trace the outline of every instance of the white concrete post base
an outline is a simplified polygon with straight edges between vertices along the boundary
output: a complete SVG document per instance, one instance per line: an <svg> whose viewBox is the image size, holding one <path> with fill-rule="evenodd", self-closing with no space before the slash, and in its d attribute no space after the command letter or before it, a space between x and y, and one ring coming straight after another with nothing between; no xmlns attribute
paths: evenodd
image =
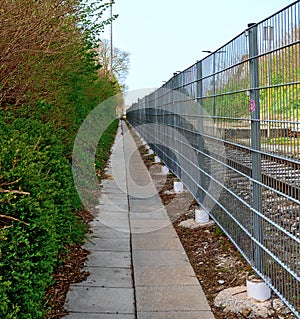
<svg viewBox="0 0 300 319"><path fill-rule="evenodd" d="M208 223L209 221L209 216L207 212L204 209L198 208L196 209L195 210L195 222L198 223Z"/></svg>
<svg viewBox="0 0 300 319"><path fill-rule="evenodd" d="M155 163L160 163L161 161L159 157L157 156L155 156L154 159Z"/></svg>
<svg viewBox="0 0 300 319"><path fill-rule="evenodd" d="M168 167L164 166L162 166L161 170L162 174L166 175L169 174L169 170Z"/></svg>
<svg viewBox="0 0 300 319"><path fill-rule="evenodd" d="M183 186L182 182L174 182L173 184L173 188L176 193L182 193L183 191Z"/></svg>
<svg viewBox="0 0 300 319"><path fill-rule="evenodd" d="M248 297L252 298L259 301L263 301L268 300L271 296L271 290L267 284L261 279L257 278L254 276L248 276L246 284Z"/></svg>

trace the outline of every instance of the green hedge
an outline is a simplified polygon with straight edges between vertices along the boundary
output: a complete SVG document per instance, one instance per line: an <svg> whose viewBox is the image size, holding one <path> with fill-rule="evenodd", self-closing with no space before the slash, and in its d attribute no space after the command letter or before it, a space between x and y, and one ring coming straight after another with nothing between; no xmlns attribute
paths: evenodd
<svg viewBox="0 0 300 319"><path fill-rule="evenodd" d="M97 149L96 152L95 160L96 168L100 171L102 172L106 164L110 154L111 147L114 141L119 122L117 119L111 123L107 128L101 138Z"/></svg>
<svg viewBox="0 0 300 319"><path fill-rule="evenodd" d="M0 318L35 319L44 318L46 313L45 296L46 290L53 282L52 272L60 265L59 257L69 245L80 243L84 238L86 227L76 216L76 210L82 209L82 205L75 189L71 166L73 145L79 129L85 119L96 106L119 93L120 87L115 78L108 74L102 77L99 73L100 66L95 49L99 46L99 33L112 19L104 20L102 16L108 6L99 2L75 1L32 1L21 1L7 1L6 9L0 19L3 25L0 33L3 37L1 55L2 61L5 61L0 80ZM96 165L98 169L103 169L115 131L112 127L102 137L97 153ZM104 107L100 115L105 118L113 112ZM22 39L16 43L20 29L23 33ZM114 118L114 112L110 118Z"/></svg>
<svg viewBox="0 0 300 319"><path fill-rule="evenodd" d="M0 241L0 301L0 317L4 319L15 318L45 318L45 307L43 303L45 296L46 288L53 283L52 273L59 264L58 254L68 245L81 242L84 238L85 226L78 220L74 211L81 206L73 184L70 162L65 158L64 145L53 131L52 126L32 119L15 119L8 124L0 116L0 144L1 148L0 157L0 214L8 217L1 218ZM113 141L118 121L114 121L102 137L97 152L98 167L102 169L104 164L108 157L110 148Z"/></svg>

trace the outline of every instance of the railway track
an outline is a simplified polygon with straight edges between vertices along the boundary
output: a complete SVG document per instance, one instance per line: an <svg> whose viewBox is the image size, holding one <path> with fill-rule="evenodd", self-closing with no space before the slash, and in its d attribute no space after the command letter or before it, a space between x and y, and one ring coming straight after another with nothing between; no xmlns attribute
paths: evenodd
<svg viewBox="0 0 300 319"><path fill-rule="evenodd" d="M261 180L263 184L272 188L286 195L299 201L300 197L300 162L297 163L288 159L281 158L266 154L261 154ZM225 143L227 162L230 166L237 169L252 178L252 154L239 146L230 145Z"/></svg>
<svg viewBox="0 0 300 319"><path fill-rule="evenodd" d="M300 164L290 160L273 157L267 154L261 154L262 213L291 234L300 238L300 224L299 222L300 216L299 212L300 208ZM225 142L225 157L218 154L218 148L210 147L210 151L205 150L206 155L210 158L214 158L226 164L227 166L224 190L228 189L236 194L237 198L226 195L223 200L223 204L229 207L234 205L234 209L239 211L238 218L242 215L243 223L247 224L251 223L249 218L247 209L238 198L239 198L251 205L253 204L252 184L251 180L252 176L252 156L249 150L239 146L234 146ZM215 172L218 168L219 164L214 164L214 160L209 160L207 156L205 168Z"/></svg>

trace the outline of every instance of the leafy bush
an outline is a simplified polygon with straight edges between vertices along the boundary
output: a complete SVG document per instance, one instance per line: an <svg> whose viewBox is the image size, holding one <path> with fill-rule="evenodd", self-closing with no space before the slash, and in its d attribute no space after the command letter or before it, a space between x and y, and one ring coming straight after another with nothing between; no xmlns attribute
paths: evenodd
<svg viewBox="0 0 300 319"><path fill-rule="evenodd" d="M3 25L1 32L0 69L0 257L0 319L17 318L44 318L46 310L43 304L47 287L53 283L52 271L60 264L59 255L68 246L82 241L84 237L85 227L77 218L75 213L82 205L75 189L70 162L74 141L81 124L95 106L118 93L120 85L109 76L99 76L99 64L96 59L95 49L99 40L96 36L110 20L102 21L102 14L110 4L77 0L54 2L50 0L40 1L16 1L0 0L3 13L0 18ZM102 169L109 152L110 144L113 140L114 131L105 133L97 151L97 168Z"/></svg>
<svg viewBox="0 0 300 319"><path fill-rule="evenodd" d="M0 277L1 318L43 318L44 312L42 303L46 287L52 283L52 273L58 262L58 254L63 248L66 243L70 244L81 241L84 235L85 227L75 218L74 209L79 203L72 180L70 165L64 154L64 146L53 132L51 126L31 119L17 119L8 125L2 122L0 128L0 143L1 147L0 160L0 207L1 215L8 216L2 220L1 244Z"/></svg>
<svg viewBox="0 0 300 319"><path fill-rule="evenodd" d="M66 245L77 243L83 240L86 228L77 218L73 211L81 205L74 187L70 164L64 155L64 144L53 132L53 127L40 121L31 119L12 119L9 124L0 115L0 143L1 147L0 160L0 231L0 296L1 300L0 317L4 319L17 318L44 318L46 310L43 304L47 287L53 283L52 272L60 264L59 255ZM103 134L98 146L96 156L96 168L102 171L109 156L110 150L118 125L118 120L114 120Z"/></svg>
<svg viewBox="0 0 300 319"><path fill-rule="evenodd" d="M96 167L98 171L103 171L110 154L111 147L114 141L115 135L118 127L119 121L116 119L110 124L102 136L99 142L99 144L96 151L95 162Z"/></svg>

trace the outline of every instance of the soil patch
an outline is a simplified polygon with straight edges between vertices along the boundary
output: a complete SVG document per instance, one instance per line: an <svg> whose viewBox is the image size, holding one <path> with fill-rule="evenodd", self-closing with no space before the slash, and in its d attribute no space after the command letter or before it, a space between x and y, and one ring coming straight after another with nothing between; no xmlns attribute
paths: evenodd
<svg viewBox="0 0 300 319"><path fill-rule="evenodd" d="M89 275L89 272L83 271L84 263L87 259L89 252L81 247L80 245L72 245L74 246L69 246L65 249L65 253L60 255L60 259L62 262L61 266L57 269L53 275L53 278L55 282L54 285L50 286L47 291L45 299L49 311L46 316L47 319L57 319L67 315L68 313L64 308L65 300L71 284L78 283L86 280ZM86 224L93 220L92 214L86 210L80 210L77 214L80 219Z"/></svg>

